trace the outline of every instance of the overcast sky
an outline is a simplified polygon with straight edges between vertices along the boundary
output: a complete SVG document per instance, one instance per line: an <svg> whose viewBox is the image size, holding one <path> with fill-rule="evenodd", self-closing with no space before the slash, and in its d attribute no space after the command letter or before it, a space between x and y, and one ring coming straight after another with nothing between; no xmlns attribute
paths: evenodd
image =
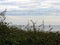
<svg viewBox="0 0 60 45"><path fill-rule="evenodd" d="M26 24L29 18L29 21L31 19L35 21L36 22L37 20L37 23L42 23L40 22L44 19L45 20L45 24L51 24L60 25L60 0L0 0L0 12L4 10L5 9L7 9L6 17L7 15L7 21L10 20L9 22L13 22L15 24Z"/></svg>

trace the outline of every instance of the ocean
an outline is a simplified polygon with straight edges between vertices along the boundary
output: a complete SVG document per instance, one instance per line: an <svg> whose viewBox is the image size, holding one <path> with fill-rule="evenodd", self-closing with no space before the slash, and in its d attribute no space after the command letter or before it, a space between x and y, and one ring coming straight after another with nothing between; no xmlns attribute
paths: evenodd
<svg viewBox="0 0 60 45"><path fill-rule="evenodd" d="M49 31L51 28L51 31L60 31L60 25L54 25L48 26L50 25L44 25L44 31ZM26 30L28 28L32 30L34 28L32 26L20 25L15 26L19 28L19 29L23 29ZM42 30L43 26L41 26L39 27L38 25L34 27L36 28L36 29L40 31Z"/></svg>

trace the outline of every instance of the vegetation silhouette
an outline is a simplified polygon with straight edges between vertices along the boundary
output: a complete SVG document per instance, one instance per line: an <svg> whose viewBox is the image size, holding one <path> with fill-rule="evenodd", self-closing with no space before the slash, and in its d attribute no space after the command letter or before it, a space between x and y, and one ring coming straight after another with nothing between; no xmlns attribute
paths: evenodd
<svg viewBox="0 0 60 45"><path fill-rule="evenodd" d="M18 27L13 26L9 26L9 23L8 23L4 21L6 18L7 17L4 17L2 15L3 13L4 15L5 16L5 15L6 10L4 10L2 14L1 13L0 16L1 16L0 20L1 20L3 21L1 21L0 22L0 45L60 45L60 33L58 32L50 32L52 31L48 32L46 32L42 31L44 32L38 31L36 31L35 24L36 23L32 22L33 24L33 29L34 31L29 30L31 31L27 31L20 29L16 28ZM2 16L3 18L3 20L2 20ZM50 27L50 26L49 25L49 27ZM50 30L51 30L51 29L50 28Z"/></svg>

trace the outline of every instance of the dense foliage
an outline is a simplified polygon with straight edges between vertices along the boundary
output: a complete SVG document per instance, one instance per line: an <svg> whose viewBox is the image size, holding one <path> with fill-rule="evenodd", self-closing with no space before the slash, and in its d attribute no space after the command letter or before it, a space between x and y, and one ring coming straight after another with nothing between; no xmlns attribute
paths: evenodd
<svg viewBox="0 0 60 45"><path fill-rule="evenodd" d="M5 22L4 23L5 17L5 15L4 15L6 11L7 10L3 11L0 15L1 16L2 16L2 18L1 17L0 18L1 22L0 20L0 45L60 45L60 33L58 32L45 32L41 31L43 32L39 31L36 31L35 26L35 24L32 20L33 26L33 31L29 30L28 31L16 28L15 26L9 26L9 24ZM1 20L1 19L3 18L3 20ZM52 29L51 27L50 31Z"/></svg>
<svg viewBox="0 0 60 45"><path fill-rule="evenodd" d="M31 31L25 31L20 29L20 31L18 28L10 26L10 28L6 22L0 22L0 45L60 45L60 33L56 32L43 32L35 31L37 32Z"/></svg>

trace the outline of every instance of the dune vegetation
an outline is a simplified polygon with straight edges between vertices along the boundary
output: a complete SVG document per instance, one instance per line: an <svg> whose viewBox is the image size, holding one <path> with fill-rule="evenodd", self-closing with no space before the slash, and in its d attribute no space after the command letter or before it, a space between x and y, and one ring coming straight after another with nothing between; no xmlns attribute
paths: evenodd
<svg viewBox="0 0 60 45"><path fill-rule="evenodd" d="M6 19L2 16L2 14L0 14L1 16L3 17L3 20L0 21L0 45L60 45L60 33L59 32L44 32L44 31L38 31L35 29L35 27L33 27L33 31L29 30L26 31L25 30L19 29L17 27L9 26L9 23L6 22L4 20ZM35 25L33 24L33 26ZM4 13L3 13L4 14Z"/></svg>

